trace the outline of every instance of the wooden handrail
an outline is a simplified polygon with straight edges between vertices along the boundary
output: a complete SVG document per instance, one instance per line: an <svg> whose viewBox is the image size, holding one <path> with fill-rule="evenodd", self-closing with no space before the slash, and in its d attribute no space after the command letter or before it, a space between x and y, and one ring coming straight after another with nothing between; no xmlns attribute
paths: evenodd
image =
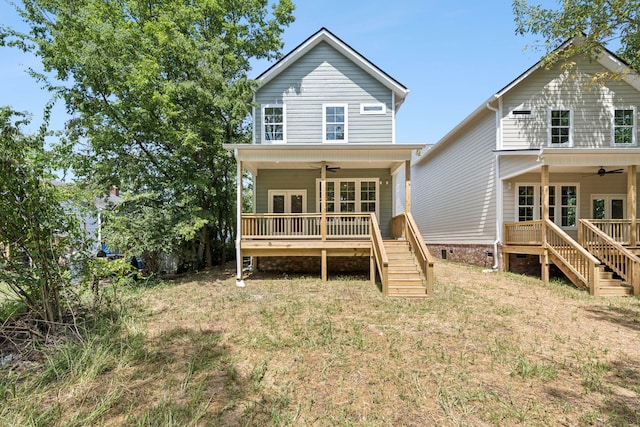
<svg viewBox="0 0 640 427"><path fill-rule="evenodd" d="M370 213L371 223L371 235L372 249L375 259L378 271L380 275L383 293L386 297L388 294L388 273L389 261L384 244L375 213Z"/></svg>
<svg viewBox="0 0 640 427"><path fill-rule="evenodd" d="M411 213L401 213L392 219L392 232L394 238L402 237L407 240L418 261L426 280L426 293L432 296L435 279L434 274L434 260L427 247L420 233L417 225Z"/></svg>
<svg viewBox="0 0 640 427"><path fill-rule="evenodd" d="M598 286L600 261L574 240L558 226L550 220L546 220L545 224L547 243L546 248L554 255L561 260L574 275L588 287L592 295L598 295Z"/></svg>
<svg viewBox="0 0 640 427"><path fill-rule="evenodd" d="M613 238L588 220L579 219L579 243L589 251L600 259L628 283L632 285L634 295L640 294L640 258L619 243Z"/></svg>

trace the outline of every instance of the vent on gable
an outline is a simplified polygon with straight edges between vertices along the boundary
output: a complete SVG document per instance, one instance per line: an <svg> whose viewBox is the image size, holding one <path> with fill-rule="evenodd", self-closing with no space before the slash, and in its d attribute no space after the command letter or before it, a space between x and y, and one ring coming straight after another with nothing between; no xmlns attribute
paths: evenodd
<svg viewBox="0 0 640 427"><path fill-rule="evenodd" d="M363 114L386 114L386 105L383 103L372 103L370 104L360 104L360 113Z"/></svg>
<svg viewBox="0 0 640 427"><path fill-rule="evenodd" d="M523 107L519 107L512 110L509 115L511 118L524 119L529 119L535 117L535 115L532 109L530 108Z"/></svg>

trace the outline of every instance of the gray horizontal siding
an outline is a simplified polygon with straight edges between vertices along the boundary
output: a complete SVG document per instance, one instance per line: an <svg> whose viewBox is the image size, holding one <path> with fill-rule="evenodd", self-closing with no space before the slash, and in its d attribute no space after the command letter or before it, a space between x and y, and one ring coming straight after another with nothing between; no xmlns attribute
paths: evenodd
<svg viewBox="0 0 640 427"><path fill-rule="evenodd" d="M286 104L287 112L287 143L322 143L323 130L322 125L322 105L326 103L348 104L348 141L352 143L392 143L392 93L366 72L327 44L321 43L290 66L275 79L259 89L256 95L256 104ZM360 115L360 103L385 103L387 111L385 115ZM261 143L261 108L257 106L255 118L256 143Z"/></svg>
<svg viewBox="0 0 640 427"><path fill-rule="evenodd" d="M412 211L421 232L427 242L468 243L487 243L495 240L496 207L495 166L493 149L495 145L495 113L488 111L476 121L468 125L466 132L456 136L456 140L447 147L420 164L415 166L412 172Z"/></svg>
<svg viewBox="0 0 640 427"><path fill-rule="evenodd" d="M255 212L260 213L268 213L268 191L276 189L281 190L307 190L307 213L317 212L316 207L316 181L320 176L320 170L310 168L309 170L302 169L288 170L260 169L255 179ZM391 175L389 169L341 169L335 172L327 172L327 179L358 178L375 178L382 182L379 186L379 217L381 232L385 238L391 237L391 229L390 225L393 207L393 190Z"/></svg>
<svg viewBox="0 0 640 427"><path fill-rule="evenodd" d="M579 59L575 68L567 71L556 66L549 70L539 69L518 86L509 91L503 98L503 117L502 122L503 148L508 149L533 148L548 146L548 108L561 107L573 109L574 117L573 139L574 147L611 147L611 112L613 107L640 106L640 93L623 81L608 81L603 85L592 83L592 76L606 71L600 64L583 59ZM519 107L527 107L533 110L535 117L527 119L510 117L508 112Z"/></svg>

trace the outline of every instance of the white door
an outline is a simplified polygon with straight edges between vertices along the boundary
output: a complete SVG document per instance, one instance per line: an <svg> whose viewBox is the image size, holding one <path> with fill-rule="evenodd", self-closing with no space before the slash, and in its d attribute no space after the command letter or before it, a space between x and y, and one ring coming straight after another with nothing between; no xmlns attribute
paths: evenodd
<svg viewBox="0 0 640 427"><path fill-rule="evenodd" d="M592 207L592 219L624 219L626 210L626 196L622 195L591 195Z"/></svg>

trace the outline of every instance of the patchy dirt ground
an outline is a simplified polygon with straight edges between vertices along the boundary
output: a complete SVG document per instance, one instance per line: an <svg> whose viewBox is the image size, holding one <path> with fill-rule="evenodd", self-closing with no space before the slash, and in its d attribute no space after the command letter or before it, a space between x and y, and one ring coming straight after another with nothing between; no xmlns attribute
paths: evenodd
<svg viewBox="0 0 640 427"><path fill-rule="evenodd" d="M434 297L422 300L385 299L368 281L337 279L324 283L314 278L248 277L246 289L235 288L230 270L194 278L146 296L148 342L165 342L164 350L178 367L169 369L177 383L184 374L179 367L194 357L201 335L215 340L221 363L214 380L202 371L197 375L209 377L204 394L213 398L202 421L229 424L350 425L640 425L640 308L638 298L595 298L561 283L545 286L539 280L507 274L489 273L467 266L441 262L436 265L437 286ZM167 389L159 377L155 389Z"/></svg>
<svg viewBox="0 0 640 427"><path fill-rule="evenodd" d="M83 352L92 356L80 368L66 369L66 374L36 393L37 418L28 404L10 420L49 420L48 425L168 425L424 426L428 425L451 426L619 426L640 425L640 300L636 298L595 298L562 283L543 284L535 279L503 273L482 273L482 269L440 261L436 265L435 296L418 300L384 298L374 284L357 278L335 278L323 283L316 277L249 276L245 288L236 288L232 266L176 279L161 286L133 290L122 338ZM6 409L20 401L8 399Z"/></svg>

